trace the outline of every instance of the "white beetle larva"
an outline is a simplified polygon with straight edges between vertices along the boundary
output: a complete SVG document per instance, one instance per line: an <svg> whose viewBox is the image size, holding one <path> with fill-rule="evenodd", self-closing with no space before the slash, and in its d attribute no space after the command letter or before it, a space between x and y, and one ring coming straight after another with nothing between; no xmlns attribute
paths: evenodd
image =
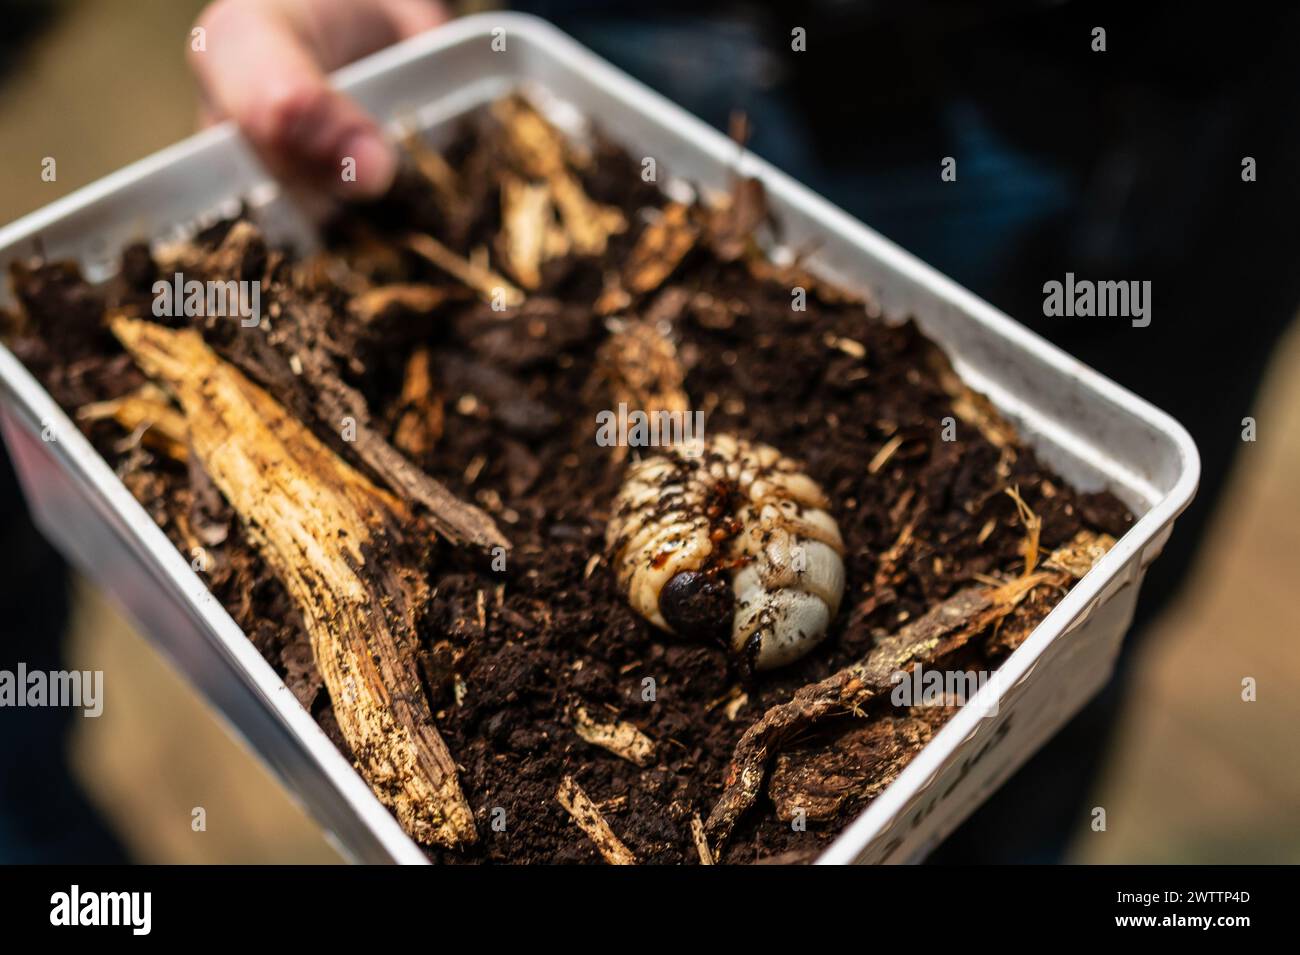
<svg viewBox="0 0 1300 955"><path fill-rule="evenodd" d="M722 434L703 442L669 448L629 465L606 533L618 581L633 608L654 625L682 636L720 639L744 665L760 670L782 666L800 657L822 640L838 610L844 588L843 543L823 490L792 461L770 446Z"/></svg>

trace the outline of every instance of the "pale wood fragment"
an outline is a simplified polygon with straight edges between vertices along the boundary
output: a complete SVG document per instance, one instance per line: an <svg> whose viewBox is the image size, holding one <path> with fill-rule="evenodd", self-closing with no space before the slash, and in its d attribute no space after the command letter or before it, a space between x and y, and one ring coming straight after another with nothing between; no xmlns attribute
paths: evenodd
<svg viewBox="0 0 1300 955"><path fill-rule="evenodd" d="M109 326L147 375L169 390L183 410L192 448L211 479L245 523L249 538L300 610L339 725L366 780L416 842L452 847L476 841L474 819L458 783L455 764L434 723L415 668L416 620L430 596L420 561L421 542L410 535L413 520L405 503L377 487L329 449L269 395L211 350L194 329L173 330L145 321L116 316Z"/></svg>

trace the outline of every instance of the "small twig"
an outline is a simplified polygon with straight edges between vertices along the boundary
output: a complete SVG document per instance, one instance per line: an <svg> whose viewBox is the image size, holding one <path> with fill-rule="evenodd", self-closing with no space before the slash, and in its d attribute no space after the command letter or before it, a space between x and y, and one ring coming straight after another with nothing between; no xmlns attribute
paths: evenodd
<svg viewBox="0 0 1300 955"><path fill-rule="evenodd" d="M612 865L636 865L637 861L634 855L613 832L595 804L585 793L571 776L565 776L557 792L556 798L583 831L592 841L606 862Z"/></svg>
<svg viewBox="0 0 1300 955"><path fill-rule="evenodd" d="M701 865L713 865L715 861L708 840L703 821L698 813L692 814L691 825L692 837L698 854Z"/></svg>
<svg viewBox="0 0 1300 955"><path fill-rule="evenodd" d="M475 291L485 300L491 304L499 295L502 306L511 307L521 305L525 299L525 293L496 272L461 257L426 233L409 233L404 240L406 247Z"/></svg>

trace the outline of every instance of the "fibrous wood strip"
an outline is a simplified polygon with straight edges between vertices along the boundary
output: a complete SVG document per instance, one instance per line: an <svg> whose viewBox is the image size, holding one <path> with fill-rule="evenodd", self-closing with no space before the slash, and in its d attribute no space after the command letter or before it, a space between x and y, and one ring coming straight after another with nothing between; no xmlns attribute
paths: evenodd
<svg viewBox="0 0 1300 955"><path fill-rule="evenodd" d="M340 727L365 778L414 840L453 847L476 840L472 814L458 783L455 763L435 726L415 668L416 620L429 596L420 558L420 541L411 539L413 520L405 504L379 488L335 454L277 402L209 348L196 330L172 330L149 322L117 316L110 327L145 373L172 393L184 411L192 448L209 476L247 526L250 538L300 610Z"/></svg>
<svg viewBox="0 0 1300 955"><path fill-rule="evenodd" d="M878 644L866 658L820 681L800 688L788 702L773 707L742 736L733 754L725 789L707 820L707 829L718 850L726 842L739 818L754 804L761 792L768 763L783 742L828 716L854 714L891 686L891 675L919 663L927 664L959 648L995 622L1010 613L1025 595L1051 575L1023 577L997 588L980 586L963 589Z"/></svg>

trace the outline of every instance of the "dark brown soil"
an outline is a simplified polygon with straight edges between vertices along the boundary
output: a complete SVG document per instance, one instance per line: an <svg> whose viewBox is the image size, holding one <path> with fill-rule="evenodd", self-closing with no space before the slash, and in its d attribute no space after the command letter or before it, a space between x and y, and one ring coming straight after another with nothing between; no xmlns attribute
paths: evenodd
<svg viewBox="0 0 1300 955"><path fill-rule="evenodd" d="M596 369L596 351L609 332L590 306L602 290L602 263L572 258L549 266L543 289L519 309L501 314L467 296L454 297L432 317L391 322L352 337L339 372L363 393L389 441L399 425L404 368L414 347L426 344L445 428L418 464L457 494L489 511L515 546L503 572L481 557L439 545L429 574L437 593L423 628L422 668L439 728L462 770L461 781L477 819L481 842L468 852L429 850L445 862L594 862L600 857L554 798L561 777L572 774L641 862L694 862L691 815L707 816L722 786L733 744L766 708L867 653L874 641L981 575L1016 572L1025 535L1006 489L1014 486L1043 521L1043 549L1063 544L1084 526L1120 535L1132 519L1112 496L1077 494L1022 448L1001 452L970 425L959 421L956 441L941 440L953 403L936 378L934 348L911 323L890 327L830 293L810 295L806 312L792 311L789 285L756 281L747 266L701 246L690 253L663 288L632 308L671 321L694 406L708 411L708 428L759 439L802 461L831 498L847 548L845 601L830 637L803 661L744 684L722 650L659 633L631 611L618 592L603 553L605 525L622 472L612 453L594 441L597 412L612 405ZM86 429L98 448L178 547L198 533L213 560L207 575L214 593L345 753L297 614L204 474L130 443L111 421ZM123 276L108 288L91 288L72 268L50 263L14 276L26 316L11 318L11 345L67 411L132 390L144 380L102 325L105 303L125 304L144 316L156 267L142 246L127 251ZM809 858L862 809L866 798L849 798L834 819L799 832L778 821L765 800L731 839L725 862ZM332 233L345 247L355 247L357 223L419 225L462 254L495 235L496 201L486 190L459 223L409 200L357 212ZM623 154L603 144L584 182L592 196L626 209L633 229L614 240L609 260L622 261L642 225L638 207L662 202ZM643 769L580 740L568 716L575 705L633 722L658 743L657 761ZM472 128L447 155L462 170L486 163ZM394 278L446 281L407 257ZM877 474L866 466L887 442L900 434L903 441ZM909 523L912 540L889 560L884 559ZM727 717L728 694L740 692L748 699ZM230 333L208 325L210 341Z"/></svg>

